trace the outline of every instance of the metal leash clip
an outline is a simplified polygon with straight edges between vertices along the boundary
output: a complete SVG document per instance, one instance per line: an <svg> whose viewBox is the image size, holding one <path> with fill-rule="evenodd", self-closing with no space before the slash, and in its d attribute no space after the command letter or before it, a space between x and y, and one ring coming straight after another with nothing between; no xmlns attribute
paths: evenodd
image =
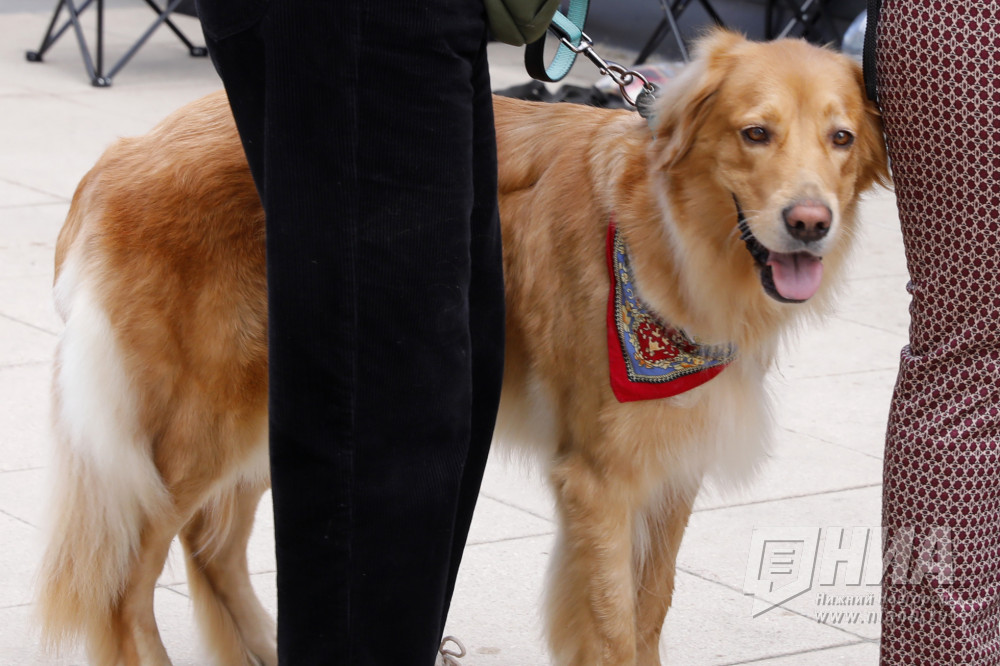
<svg viewBox="0 0 1000 666"><path fill-rule="evenodd" d="M637 101L627 91L627 87L637 79L643 83L643 89L640 98L644 92L654 96L657 87L648 81L646 77L637 71L631 70L617 63L607 61L598 54L593 48L594 43L586 33L582 33L579 46L573 44L571 40L563 36L559 39L564 45L575 53L584 55L596 65L601 74L609 76L619 87L623 97L631 106L637 106Z"/></svg>

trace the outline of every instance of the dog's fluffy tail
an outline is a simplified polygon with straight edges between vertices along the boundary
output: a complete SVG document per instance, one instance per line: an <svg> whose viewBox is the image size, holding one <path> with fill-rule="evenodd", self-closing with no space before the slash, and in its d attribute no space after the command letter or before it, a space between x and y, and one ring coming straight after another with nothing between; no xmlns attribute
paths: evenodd
<svg viewBox="0 0 1000 666"><path fill-rule="evenodd" d="M63 266L56 287L58 307L67 324L58 348L53 381L53 417L56 435L45 551L39 572L36 609L42 630L42 642L48 649L83 639L93 661L114 664L114 615L138 553L144 527L170 510L170 501L152 458L150 441L140 430L134 392L110 323L93 291L80 284L72 266Z"/></svg>

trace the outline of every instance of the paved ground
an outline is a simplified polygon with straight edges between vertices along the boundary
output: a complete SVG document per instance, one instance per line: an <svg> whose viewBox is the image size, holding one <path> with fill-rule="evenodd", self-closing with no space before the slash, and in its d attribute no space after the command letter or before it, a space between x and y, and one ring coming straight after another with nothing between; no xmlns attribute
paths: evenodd
<svg viewBox="0 0 1000 666"><path fill-rule="evenodd" d="M773 375L778 427L774 456L755 483L742 494L703 494L679 555L676 599L666 624L663 648L673 665L760 664L790 666L875 664L877 657L877 587L850 585L843 577L858 575L867 536L870 567L877 561L882 444L886 410L908 321L905 268L892 195L881 191L866 201L863 211L865 232L837 314L820 326L803 329ZM61 327L50 300L54 241L76 183L112 139L146 131L171 109L221 86L208 61L189 57L164 30L118 75L112 88L96 90L86 81L76 46L68 38L55 47L42 65L25 62L23 51L37 46L48 19L46 8L18 0L18 11L0 16L0 406L0 630L0 664L82 664L78 653L55 658L39 656L29 620L32 578L40 550L37 528L48 456L48 380L53 347ZM539 599L553 532L551 503L542 484L531 473L497 460L490 466L455 599L450 629L470 646L469 665L532 666L548 662L540 638ZM174 663L191 666L205 662L192 625L182 563L175 555L156 593L160 627ZM274 570L268 505L265 500L252 545L253 577L267 605L274 610ZM145 9L114 8L107 14L109 56L119 52L151 16ZM788 602L755 616L755 600L743 592L748 577L771 580ZM493 56L496 87L524 81L518 53L498 47ZM839 537L840 526L862 526L836 550L816 535ZM780 571L782 545L791 549L791 566ZM180 17L178 22L198 35L194 20ZM826 587L832 569L838 584Z"/></svg>

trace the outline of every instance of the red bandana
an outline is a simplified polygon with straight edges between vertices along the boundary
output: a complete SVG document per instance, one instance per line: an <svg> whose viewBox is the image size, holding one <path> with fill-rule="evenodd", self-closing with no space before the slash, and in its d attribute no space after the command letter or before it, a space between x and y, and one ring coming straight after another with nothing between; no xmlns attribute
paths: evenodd
<svg viewBox="0 0 1000 666"><path fill-rule="evenodd" d="M644 304L639 300L629 262L627 248L612 219L609 225L607 244L607 259L611 281L607 321L611 384L618 402L658 399L675 396L701 385L718 375L736 357L733 345L717 346L702 345L688 337L683 331L663 322Z"/></svg>

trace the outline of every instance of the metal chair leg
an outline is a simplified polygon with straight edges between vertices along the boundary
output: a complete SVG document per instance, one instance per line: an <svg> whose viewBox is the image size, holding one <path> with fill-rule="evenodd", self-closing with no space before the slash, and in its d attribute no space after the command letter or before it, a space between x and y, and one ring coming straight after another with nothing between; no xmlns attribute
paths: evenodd
<svg viewBox="0 0 1000 666"><path fill-rule="evenodd" d="M208 54L207 48L203 46L195 46L180 29L175 23L168 18L163 21L178 38L188 49L191 56L198 57L206 57ZM152 0L144 0L157 14L163 14L164 11Z"/></svg>
<svg viewBox="0 0 1000 666"><path fill-rule="evenodd" d="M63 8L65 4L63 0L59 0L52 17L41 44L37 51L26 51L26 60L33 62L42 62L45 53L72 26L72 19L67 18L57 31L53 31ZM78 13L81 13L89 7L93 0L86 0L79 8Z"/></svg>
<svg viewBox="0 0 1000 666"><path fill-rule="evenodd" d="M767 5L765 33L766 39L777 39L788 37L797 28L801 27L802 31L801 36L812 41L820 41L824 35L822 27L816 32L817 24L822 22L830 40L836 41L841 37L828 11L829 0L804 0L801 4L795 0L769 0ZM791 13L791 17L780 31L776 31L777 25L784 15L786 9Z"/></svg>
<svg viewBox="0 0 1000 666"><path fill-rule="evenodd" d="M689 53L678 26L678 19L693 0L675 0L671 3L667 0L660 0L661 7L664 15L651 36L641 50L633 65L642 65L667 35L672 33L676 42L679 54L685 63L690 61ZM724 27L722 19L708 0L698 0L703 9L717 26Z"/></svg>
<svg viewBox="0 0 1000 666"><path fill-rule="evenodd" d="M149 38L163 23L167 21L169 15L183 0L170 0L165 9L159 12L157 18L132 46L128 50L110 69L106 76L109 86L112 79L131 59L135 54L146 42Z"/></svg>
<svg viewBox="0 0 1000 666"><path fill-rule="evenodd" d="M165 23L187 48L191 56L204 57L209 54L204 46L195 46L168 16L179 6L182 0L168 0L166 6L161 8L152 0L144 0L157 15L156 19L139 38L111 68L106 74L104 70L104 0L84 0L77 8L73 0L59 0L40 47L37 51L26 51L26 59L32 62L41 62L45 53L68 29L72 28L76 36L84 66L93 86L98 87L106 87L111 85L114 76L124 67L157 29ZM78 17L95 1L97 8L96 51L93 58ZM64 7L69 16L59 29L53 32Z"/></svg>

